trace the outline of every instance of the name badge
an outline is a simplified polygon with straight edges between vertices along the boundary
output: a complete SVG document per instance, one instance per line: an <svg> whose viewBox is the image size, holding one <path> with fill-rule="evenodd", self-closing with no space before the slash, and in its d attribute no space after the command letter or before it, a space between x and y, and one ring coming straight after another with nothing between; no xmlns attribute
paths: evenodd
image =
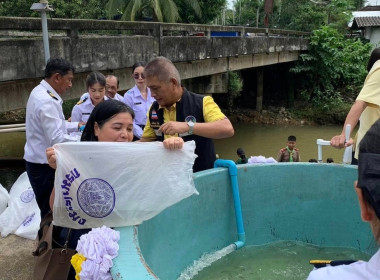
<svg viewBox="0 0 380 280"><path fill-rule="evenodd" d="M151 128L156 129L160 128L161 125L160 124L158 121L152 121L150 125Z"/></svg>

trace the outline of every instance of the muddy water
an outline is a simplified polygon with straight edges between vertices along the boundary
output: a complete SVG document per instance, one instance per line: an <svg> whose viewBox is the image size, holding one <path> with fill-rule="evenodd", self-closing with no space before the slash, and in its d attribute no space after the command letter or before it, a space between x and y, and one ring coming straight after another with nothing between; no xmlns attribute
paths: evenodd
<svg viewBox="0 0 380 280"><path fill-rule="evenodd" d="M295 135L297 138L297 146L300 150L301 160L306 162L312 158L318 159L318 149L316 143L316 139L330 140L332 136L341 133L342 126L284 126L262 125L238 123L234 124L235 134L232 138L219 140L215 140L215 148L220 158L236 160L236 150L239 146L244 149L247 157L254 156L276 157L280 149L286 147L288 135ZM324 163L328 157L332 157L336 163L341 163L343 156L343 150L333 148L329 146L325 146L321 149Z"/></svg>
<svg viewBox="0 0 380 280"><path fill-rule="evenodd" d="M311 158L317 158L317 150L316 139L321 138L326 140L330 140L332 136L341 132L341 126L285 126L263 125L238 123L234 124L235 134L232 138L220 140L215 140L216 150L220 157L234 159L236 158L236 149L241 146L245 151L247 156L253 156L262 155L266 157L276 157L279 149L286 146L287 137L294 134L297 138L297 146L300 150L301 157L302 161L307 161ZM22 158L24 152L25 136L25 132L16 132L12 133L6 133L0 134L0 158ZM336 162L341 162L343 154L343 150L339 150L325 146L323 149L323 161L328 157L333 157Z"/></svg>
<svg viewBox="0 0 380 280"><path fill-rule="evenodd" d="M286 146L287 138L290 134L297 136L297 147L299 148L302 161L307 161L312 158L317 159L318 155L316 141L318 138L329 140L334 135L338 134L341 130L341 126L284 126L262 125L238 123L234 124L235 134L232 138L220 140L215 140L216 151L221 158L236 160L236 150L239 146L244 149L248 157L261 155L267 157L276 157L279 150ZM2 159L22 158L24 153L25 137L25 132L15 132L13 133L4 133L0 134L0 164ZM0 167L0 182L8 190L17 178L25 169L24 165L14 166L7 166L3 164ZM332 157L336 163L342 162L343 150L338 150L325 145L323 148L323 162L328 157Z"/></svg>

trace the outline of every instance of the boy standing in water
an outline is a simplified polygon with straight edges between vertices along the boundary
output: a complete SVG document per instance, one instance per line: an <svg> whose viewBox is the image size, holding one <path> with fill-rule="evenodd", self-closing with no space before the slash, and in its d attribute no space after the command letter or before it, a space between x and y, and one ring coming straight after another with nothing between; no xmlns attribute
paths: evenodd
<svg viewBox="0 0 380 280"><path fill-rule="evenodd" d="M296 137L292 135L288 137L287 147L284 148L280 150L277 156L277 162L300 162L300 156L299 151L296 147L295 149L296 143Z"/></svg>
<svg viewBox="0 0 380 280"><path fill-rule="evenodd" d="M239 164L244 164L248 163L248 159L246 157L244 150L242 148L238 148L237 150L238 160L234 163Z"/></svg>

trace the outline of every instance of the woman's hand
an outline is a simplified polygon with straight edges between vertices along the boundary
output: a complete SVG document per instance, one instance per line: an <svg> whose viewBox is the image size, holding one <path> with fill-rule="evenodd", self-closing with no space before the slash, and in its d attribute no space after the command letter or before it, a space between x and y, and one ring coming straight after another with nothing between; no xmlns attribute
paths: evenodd
<svg viewBox="0 0 380 280"><path fill-rule="evenodd" d="M183 140L181 137L172 137L165 139L163 142L163 144L166 149L173 150L182 149L184 141Z"/></svg>
<svg viewBox="0 0 380 280"><path fill-rule="evenodd" d="M57 167L56 163L56 159L55 152L53 147L50 147L46 149L46 154L49 166L54 169L58 168Z"/></svg>

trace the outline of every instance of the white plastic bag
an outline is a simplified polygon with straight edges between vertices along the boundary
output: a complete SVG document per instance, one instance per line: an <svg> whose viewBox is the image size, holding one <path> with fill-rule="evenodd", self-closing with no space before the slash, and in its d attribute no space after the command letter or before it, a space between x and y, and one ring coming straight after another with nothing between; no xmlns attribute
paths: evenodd
<svg viewBox="0 0 380 280"><path fill-rule="evenodd" d="M172 151L165 149L162 143L158 142L145 143L139 142L128 143L96 142L62 143L54 145L57 161L57 168L55 178L55 196L53 213L55 225L75 228L87 228L100 227L104 225L110 227L136 225L156 215L166 208L193 194L197 194L194 184L192 168L196 155L194 154L195 142L191 141L185 143L183 149Z"/></svg>
<svg viewBox="0 0 380 280"><path fill-rule="evenodd" d="M7 190L0 184L0 214L6 209L8 204L9 198L9 194Z"/></svg>
<svg viewBox="0 0 380 280"><path fill-rule="evenodd" d="M38 231L40 220L40 211L37 204L34 193L31 186L26 172L23 172L13 185L9 194L10 198L9 199L8 206L0 216L0 227L1 237L6 237L9 233L14 233L26 238L35 239Z"/></svg>
<svg viewBox="0 0 380 280"><path fill-rule="evenodd" d="M41 218L40 215L40 211L37 204L37 209L31 214L24 219L24 220L14 233L14 234L27 239L35 240L37 236L38 231L40 227Z"/></svg>

